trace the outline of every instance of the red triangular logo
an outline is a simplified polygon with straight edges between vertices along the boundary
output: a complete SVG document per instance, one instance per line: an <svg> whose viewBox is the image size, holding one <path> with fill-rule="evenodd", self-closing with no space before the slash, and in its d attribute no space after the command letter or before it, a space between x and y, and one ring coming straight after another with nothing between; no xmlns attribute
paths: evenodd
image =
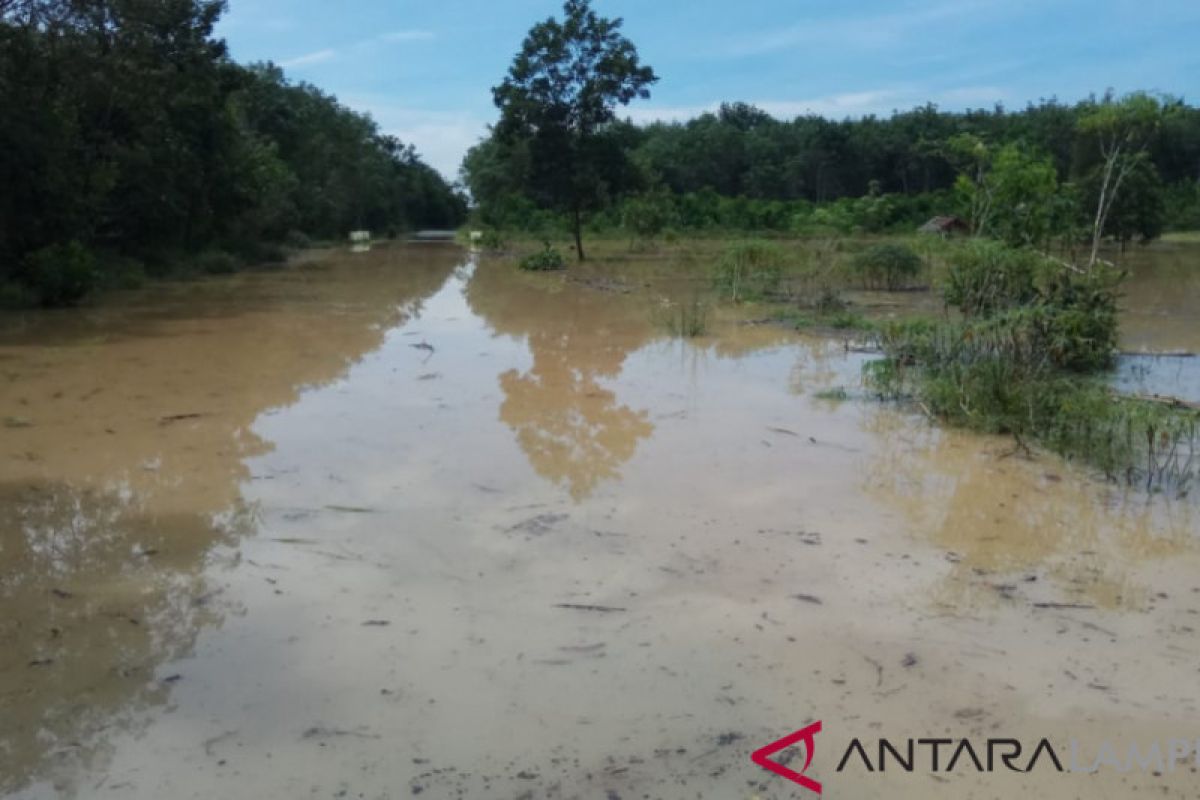
<svg viewBox="0 0 1200 800"><path fill-rule="evenodd" d="M752 752L751 758L754 763L819 795L822 791L822 784L801 774L811 765L814 753L814 736L822 730L821 720ZM805 744L806 760L803 768L798 772L770 759L770 756L799 743Z"/></svg>

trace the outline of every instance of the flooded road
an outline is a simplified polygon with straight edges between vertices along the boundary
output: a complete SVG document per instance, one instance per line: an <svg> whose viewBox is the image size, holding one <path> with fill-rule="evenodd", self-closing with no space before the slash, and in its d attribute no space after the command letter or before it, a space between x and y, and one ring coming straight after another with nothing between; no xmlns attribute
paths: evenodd
<svg viewBox="0 0 1200 800"><path fill-rule="evenodd" d="M950 432L876 403L823 399L822 389L856 385L862 359L837 343L717 316L707 337L680 342L655 325L654 304L695 291L694 282L662 263L625 271L599 264L564 275L529 274L434 243L317 258L292 270L150 289L87 310L25 315L0 332L0 797L173 797L788 798L803 792L751 763L748 753L816 719L824 721L811 770L830 797L1196 797L1200 785L1193 759L1165 771L1075 773L836 771L851 738L1002 737L1070 743L1196 741L1200 676L1200 509L1108 485L1054 458L1013 455L1011 441Z"/></svg>

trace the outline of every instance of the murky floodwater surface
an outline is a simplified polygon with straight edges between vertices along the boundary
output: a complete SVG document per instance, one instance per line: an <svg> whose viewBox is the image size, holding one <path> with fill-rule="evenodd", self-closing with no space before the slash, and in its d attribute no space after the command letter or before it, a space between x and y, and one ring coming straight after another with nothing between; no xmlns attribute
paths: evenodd
<svg viewBox="0 0 1200 800"><path fill-rule="evenodd" d="M950 432L876 403L820 399L821 389L855 383L862 360L837 343L719 318L710 337L680 343L654 325L654 302L695 288L668 268L572 270L570 276L521 274L505 263L476 262L449 245L417 245L317 258L292 270L146 290L85 310L21 316L0 335L0 797L173 797L787 798L802 791L749 762L750 751L820 718L812 773L833 797L1197 797L1200 779L1191 760L1170 771L1085 774L835 770L850 739L1049 737L1057 744L1199 739L1200 516L1195 504L1129 493L1051 458L1013 455L1011 442ZM1133 314L1132 347L1161 336L1194 347L1195 307L1159 326ZM1148 290L1144 310L1173 301Z"/></svg>

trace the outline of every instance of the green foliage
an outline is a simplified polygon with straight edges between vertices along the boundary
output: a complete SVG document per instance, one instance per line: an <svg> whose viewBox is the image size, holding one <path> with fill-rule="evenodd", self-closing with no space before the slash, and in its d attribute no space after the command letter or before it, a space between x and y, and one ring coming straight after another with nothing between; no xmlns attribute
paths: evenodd
<svg viewBox="0 0 1200 800"><path fill-rule="evenodd" d="M73 302L80 290L122 284L128 257L145 262L154 274L177 272L186 264L164 265L165 257L219 246L235 249L251 263L279 260L279 251L246 252L265 242L280 242L293 230L328 238L341 238L349 228L453 227L465 216L465 200L409 148L380 133L375 123L309 85L292 85L274 66L234 64L214 30L225 3L205 0L75 2L66 0L0 4L0 186L0 283L24 283L39 302ZM95 261L96 280L57 272L36 256L37 269L25 267L29 255L73 241L104 256Z"/></svg>
<svg viewBox="0 0 1200 800"><path fill-rule="evenodd" d="M137 259L117 254L105 254L98 259L100 263L98 268L104 289L125 290L140 288L145 282L147 277L145 265Z"/></svg>
<svg viewBox="0 0 1200 800"><path fill-rule="evenodd" d="M521 269L529 271L551 271L565 269L566 263L561 252L546 242L542 250L522 258L519 263Z"/></svg>
<svg viewBox="0 0 1200 800"><path fill-rule="evenodd" d="M1118 99L1109 94L1097 103L1091 103L1079 117L1077 127L1086 149L1097 159L1089 180L1096 186L1091 248L1088 268L1095 266L1099 258L1099 247L1102 238L1110 229L1119 199L1123 199L1134 209L1126 208L1123 225L1128 225L1130 215L1146 224L1146 218L1154 219L1146 225L1153 230L1161 229L1161 211L1154 187L1152 173L1146 169L1150 143L1158 135L1170 106L1146 92L1135 92ZM1129 203L1129 183L1141 183L1141 197ZM1146 195L1153 197L1154 207L1147 208Z"/></svg>
<svg viewBox="0 0 1200 800"><path fill-rule="evenodd" d="M906 245L890 243L883 243L872 246L856 256L851 263L852 271L869 287L883 286L889 290L897 289L909 282L920 274L923 264L921 257Z"/></svg>
<svg viewBox="0 0 1200 800"><path fill-rule="evenodd" d="M0 309L17 309L29 307L37 304L37 297L26 284L12 280L0 280Z"/></svg>
<svg viewBox="0 0 1200 800"><path fill-rule="evenodd" d="M293 229L287 232L284 238L283 242L285 246L294 250L305 250L314 247L314 242L310 236L301 231Z"/></svg>
<svg viewBox="0 0 1200 800"><path fill-rule="evenodd" d="M821 390L813 394L816 399L834 402L843 402L849 399L850 395L844 387L840 386Z"/></svg>
<svg viewBox="0 0 1200 800"><path fill-rule="evenodd" d="M996 311L1028 303L1036 296L1036 284L1040 269L1044 268L1046 262L1044 257L1029 249L1014 249L994 241L976 240L957 248L949 255L950 267L943 290L945 301L969 316L987 315Z"/></svg>
<svg viewBox="0 0 1200 800"><path fill-rule="evenodd" d="M504 252L508 247L508 242L504 235L498 230L489 228L482 231L482 235L478 243L479 248L487 252Z"/></svg>
<svg viewBox="0 0 1200 800"><path fill-rule="evenodd" d="M676 223L677 217L671 195L663 188L659 187L653 191L630 197L621 205L621 219L623 227L640 239L651 239L661 234L670 226Z"/></svg>
<svg viewBox="0 0 1200 800"><path fill-rule="evenodd" d="M975 260L970 265L970 315L961 321L914 320L886 325L876 335L886 357L865 366L867 383L884 397L915 399L928 414L975 430L1016 435L1018 441L1038 441L1057 452L1095 464L1109 475L1156 485L1188 481L1194 470L1200 412L1114 396L1091 376L1111 366L1117 341L1117 298L1122 275L1098 269L1087 272L1032 262L1027 251L1002 252L1000 245L977 243L963 251ZM976 278L975 272L990 270L1006 273L992 283Z"/></svg>
<svg viewBox="0 0 1200 800"><path fill-rule="evenodd" d="M244 263L251 266L278 265L286 263L288 256L288 250L278 243L256 239L248 239L230 243L230 248L239 259Z"/></svg>
<svg viewBox="0 0 1200 800"><path fill-rule="evenodd" d="M1164 204L1163 223L1165 228L1172 231L1193 231L1200 230L1200 181L1184 181L1166 188L1163 200Z"/></svg>
<svg viewBox="0 0 1200 800"><path fill-rule="evenodd" d="M775 313L774 320L798 330L821 329L843 331L855 331L864 333L877 331L876 323L858 313L847 310L823 310L819 308L809 311L796 308L788 308Z"/></svg>
<svg viewBox="0 0 1200 800"><path fill-rule="evenodd" d="M192 260L192 266L197 272L215 275L232 273L237 271L243 263L233 254L220 250L209 250L196 255Z"/></svg>
<svg viewBox="0 0 1200 800"><path fill-rule="evenodd" d="M597 230L620 227L626 216L606 205L632 186L663 186L671 198L676 221L669 226L690 231L776 231L816 237L913 229L932 217L959 209L966 218L978 221L977 231L1013 243L1046 248L1052 239L1075 240L1093 225L1098 193L1090 196L1090 184L1103 177L1097 125L1080 125L1100 104L1119 102L1110 98L1067 105L1052 100L1012 111L999 108L953 113L926 106L880 118L834 121L808 115L783 122L749 105L733 103L685 122L631 126L614 122L604 129L637 167L634 183L606 184L604 202L594 210ZM530 184L534 163L527 146L501 144L494 135L475 149L464 164L464 176L488 224L539 232L531 225L570 227L569 209L561 209L549 218L534 212L549 207ZM1185 198L1196 184L1200 150L1200 109L1164 99L1167 110L1138 137L1163 186ZM1186 202L1167 205L1187 213L1197 205ZM1120 236L1122 227L1104 227L1104 235ZM1164 191L1151 187L1147 200Z"/></svg>
<svg viewBox="0 0 1200 800"><path fill-rule="evenodd" d="M1125 245L1136 238L1146 242L1161 236L1166 223L1166 192L1152 162L1144 158L1138 158L1127 173L1109 207L1103 230L1103 234ZM1093 209L1098 204L1103 170L1098 168L1082 184L1085 200Z"/></svg>
<svg viewBox="0 0 1200 800"><path fill-rule="evenodd" d="M1077 213L1072 203L1073 194L1060 192L1056 168L1049 158L1021 143L1009 143L997 148L988 146L983 140L968 134L961 134L948 141L948 150L962 171L956 179L954 189L960 210L968 220L975 235L992 235L1014 246L1045 244L1061 226L1062 221Z"/></svg>
<svg viewBox="0 0 1200 800"><path fill-rule="evenodd" d="M601 17L592 10L589 0L565 0L562 20L551 18L531 28L502 83L493 89L494 102L500 111L494 146L490 146L492 173L477 179L469 174L468 183L482 188L498 179L500 194L525 193L543 206L570 215L579 259L583 260L582 215L603 206L633 181L633 171L619 125L614 127L616 106L649 97L649 86L658 80L651 67L641 64L634 44L620 34L621 20Z"/></svg>
<svg viewBox="0 0 1200 800"><path fill-rule="evenodd" d="M25 255L20 277L38 303L45 306L73 305L77 303L98 285L101 277L96 267L96 259L92 252L77 241L72 241L66 244L54 244Z"/></svg>
<svg viewBox="0 0 1200 800"><path fill-rule="evenodd" d="M760 239L730 244L712 270L712 279L714 287L733 301L756 300L778 293L786 260L784 251L777 245Z"/></svg>

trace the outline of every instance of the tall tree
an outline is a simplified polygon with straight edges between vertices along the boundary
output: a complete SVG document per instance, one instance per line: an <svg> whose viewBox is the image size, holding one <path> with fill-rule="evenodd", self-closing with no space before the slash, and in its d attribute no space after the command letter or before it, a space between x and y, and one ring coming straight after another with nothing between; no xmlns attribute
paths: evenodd
<svg viewBox="0 0 1200 800"><path fill-rule="evenodd" d="M1080 117L1078 125L1081 133L1095 141L1101 160L1099 167L1098 195L1092 227L1091 246L1088 267L1093 267L1098 260L1100 243L1106 229L1109 216L1125 181L1141 167L1142 161L1148 157L1146 149L1160 124L1163 112L1162 106L1156 98L1144 92L1137 92L1118 100L1108 96Z"/></svg>
<svg viewBox="0 0 1200 800"><path fill-rule="evenodd" d="M531 28L503 83L493 89L494 100L502 115L495 134L508 145L524 142L531 162L526 189L539 201L570 216L579 260L583 260L582 224L584 215L623 190L633 174L626 151L617 138L608 135L617 105L626 105L636 98L649 98L649 86L658 80L651 67L642 64L634 44L619 33L623 20L602 18L591 9L590 0L566 0L561 21L551 17Z"/></svg>

